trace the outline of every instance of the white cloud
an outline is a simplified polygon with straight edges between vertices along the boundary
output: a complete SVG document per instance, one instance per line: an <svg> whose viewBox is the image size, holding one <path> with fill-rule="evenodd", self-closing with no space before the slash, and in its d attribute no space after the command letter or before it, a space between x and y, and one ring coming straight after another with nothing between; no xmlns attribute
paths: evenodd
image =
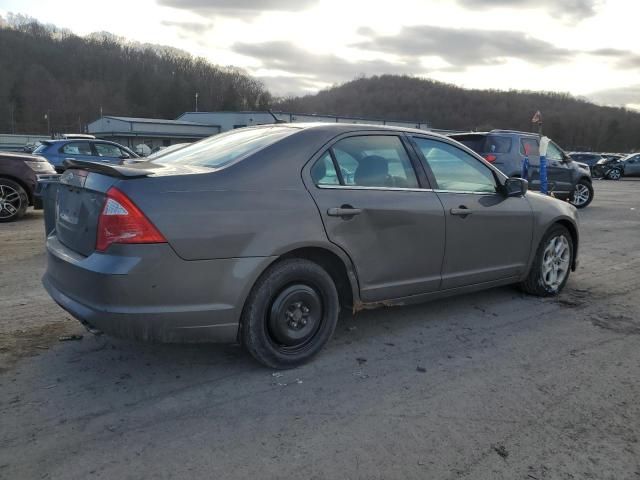
<svg viewBox="0 0 640 480"><path fill-rule="evenodd" d="M143 43L158 43L172 46L222 65L236 65L260 77L277 94L308 92L361 74L396 73L423 75L464 86L477 88L553 90L581 95L640 84L640 48L636 25L640 10L640 2L625 0L398 0L166 0L114 0L96 9L86 9L86 1L76 0L3 0L2 10L33 15L42 22L55 24L81 34L107 30Z"/></svg>

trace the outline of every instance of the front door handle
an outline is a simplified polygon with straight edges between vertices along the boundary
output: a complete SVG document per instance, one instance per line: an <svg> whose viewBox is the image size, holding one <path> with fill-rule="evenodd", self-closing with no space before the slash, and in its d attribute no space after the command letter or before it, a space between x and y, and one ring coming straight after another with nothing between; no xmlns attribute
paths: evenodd
<svg viewBox="0 0 640 480"><path fill-rule="evenodd" d="M327 209L327 215L337 217L351 217L362 213L362 209L355 208L348 206L344 206L340 207L335 207Z"/></svg>
<svg viewBox="0 0 640 480"><path fill-rule="evenodd" d="M460 206L459 208L454 208L450 209L450 214L465 217L473 213L473 211L464 206Z"/></svg>

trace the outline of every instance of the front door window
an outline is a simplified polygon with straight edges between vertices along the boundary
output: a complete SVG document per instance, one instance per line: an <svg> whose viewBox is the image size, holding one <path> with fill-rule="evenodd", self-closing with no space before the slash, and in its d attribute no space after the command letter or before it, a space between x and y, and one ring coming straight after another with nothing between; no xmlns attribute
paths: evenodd
<svg viewBox="0 0 640 480"><path fill-rule="evenodd" d="M415 138L415 142L422 153L435 178L439 190L455 192L496 193L496 179L491 169L466 152L450 144L435 140L423 138Z"/></svg>

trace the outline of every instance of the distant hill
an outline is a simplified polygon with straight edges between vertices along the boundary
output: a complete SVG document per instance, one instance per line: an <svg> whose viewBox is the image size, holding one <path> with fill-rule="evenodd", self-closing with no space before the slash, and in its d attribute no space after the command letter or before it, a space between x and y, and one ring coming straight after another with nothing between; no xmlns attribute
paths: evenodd
<svg viewBox="0 0 640 480"><path fill-rule="evenodd" d="M29 19L13 17L13 22L0 22L0 132L31 133L48 133L46 115L48 113L52 132L76 132L85 124L99 117L102 108L103 113L147 117L174 118L185 111L193 110L195 92L199 94L199 110L222 110L263 109L269 106L272 98L261 83L238 69L217 66L170 47L135 44L103 32L85 37L80 37L52 26L44 26Z"/></svg>
<svg viewBox="0 0 640 480"><path fill-rule="evenodd" d="M284 99L277 104L276 108L292 112L379 117L387 119L425 121L435 128L481 130L497 128L531 131L531 118L538 109L543 113L543 131L566 149L579 149L588 148L598 151L631 151L640 150L640 113L621 108L603 107L565 94L522 91L502 91L466 89L431 80L407 76L383 75L357 79L322 91L316 94Z"/></svg>

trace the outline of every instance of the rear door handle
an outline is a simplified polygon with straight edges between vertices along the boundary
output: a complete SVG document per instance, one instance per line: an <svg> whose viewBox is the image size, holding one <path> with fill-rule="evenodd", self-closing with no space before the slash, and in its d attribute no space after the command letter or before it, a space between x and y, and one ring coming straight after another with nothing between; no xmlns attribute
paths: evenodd
<svg viewBox="0 0 640 480"><path fill-rule="evenodd" d="M358 215L362 213L362 209L350 207L342 206L344 207L335 207L327 209L327 215L337 217L349 217L353 216Z"/></svg>
<svg viewBox="0 0 640 480"><path fill-rule="evenodd" d="M467 208L468 207L461 206L458 208L454 208L450 209L450 215L466 216L472 214L473 212L472 210Z"/></svg>

